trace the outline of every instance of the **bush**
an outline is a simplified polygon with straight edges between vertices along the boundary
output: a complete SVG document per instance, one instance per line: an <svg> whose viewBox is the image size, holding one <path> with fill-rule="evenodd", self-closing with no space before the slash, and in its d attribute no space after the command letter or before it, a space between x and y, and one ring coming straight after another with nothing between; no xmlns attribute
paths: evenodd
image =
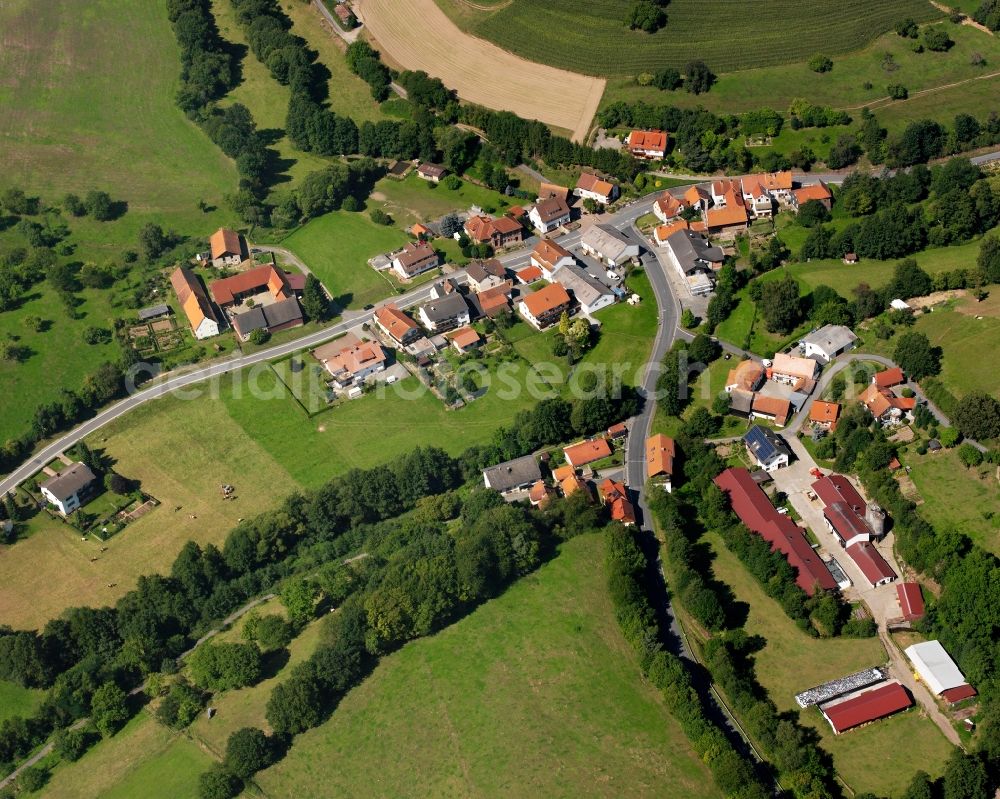
<svg viewBox="0 0 1000 799"><path fill-rule="evenodd" d="M916 21L912 18L906 18L897 22L894 27L897 34L902 37L916 39L919 33L919 29Z"/></svg>
<svg viewBox="0 0 1000 799"><path fill-rule="evenodd" d="M272 762L272 748L271 743L266 735L262 730L252 727L238 729L229 736L226 747L225 760L225 766L242 779L248 779L255 773L267 767Z"/></svg>
<svg viewBox="0 0 1000 799"><path fill-rule="evenodd" d="M394 222L393 217L381 209L373 209L370 213L371 220L376 224L386 226L391 226Z"/></svg>
<svg viewBox="0 0 1000 799"><path fill-rule="evenodd" d="M238 776L221 766L216 766L207 771L202 773L199 778L198 789L198 799L231 799L239 794L243 789L243 782Z"/></svg>
<svg viewBox="0 0 1000 799"><path fill-rule="evenodd" d="M955 446L958 442L960 438L960 433L955 427L945 427L940 429L938 438L943 447L950 448Z"/></svg>
<svg viewBox="0 0 1000 799"><path fill-rule="evenodd" d="M908 91L906 87L899 84L892 84L887 86L886 91L890 98L894 100L904 100L908 98Z"/></svg>
<svg viewBox="0 0 1000 799"><path fill-rule="evenodd" d="M982 452L970 443L963 443L958 450L958 456L964 465L971 468L977 467L982 464L985 456Z"/></svg>
<svg viewBox="0 0 1000 799"><path fill-rule="evenodd" d="M254 330L250 333L248 338L249 342L255 345L261 345L265 344L270 340L271 334L266 328L259 328Z"/></svg>
<svg viewBox="0 0 1000 799"><path fill-rule="evenodd" d="M833 62L831 58L825 55L818 54L815 55L809 60L808 65L809 69L817 73L826 73L833 69Z"/></svg>
<svg viewBox="0 0 1000 799"><path fill-rule="evenodd" d="M19 775L17 781L17 785L20 790L30 793L38 791L44 787L48 780L49 774L47 770L40 766L32 766L22 770Z"/></svg>
<svg viewBox="0 0 1000 799"><path fill-rule="evenodd" d="M446 189L453 191L457 191L463 184L463 182L457 175L451 174L441 180L441 185Z"/></svg>
<svg viewBox="0 0 1000 799"><path fill-rule="evenodd" d="M945 28L938 26L926 28L923 37L924 43L929 50L937 52L947 51L953 44Z"/></svg>
<svg viewBox="0 0 1000 799"><path fill-rule="evenodd" d="M197 648L190 658L189 662L192 678L197 685L215 691L239 688L257 683L261 676L261 658L259 649L254 644L226 643L217 644L206 642Z"/></svg>
<svg viewBox="0 0 1000 799"><path fill-rule="evenodd" d="M661 90L668 91L673 91L680 87L682 80L680 72L676 69L668 67L660 70L655 73L653 77L652 85Z"/></svg>
<svg viewBox="0 0 1000 799"><path fill-rule="evenodd" d="M53 737L54 750L61 759L70 762L75 762L84 754L91 744L92 736L86 729L59 729Z"/></svg>

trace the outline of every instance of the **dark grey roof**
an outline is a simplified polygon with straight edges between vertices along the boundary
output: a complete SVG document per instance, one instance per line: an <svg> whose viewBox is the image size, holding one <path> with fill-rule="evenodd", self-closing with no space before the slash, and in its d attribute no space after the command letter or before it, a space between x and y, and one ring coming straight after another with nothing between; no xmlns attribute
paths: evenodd
<svg viewBox="0 0 1000 799"><path fill-rule="evenodd" d="M241 336L246 336L254 330L267 328L267 322L263 311L262 306L257 306L247 311L233 315L233 326Z"/></svg>
<svg viewBox="0 0 1000 799"><path fill-rule="evenodd" d="M138 312L138 318L143 321L165 315L169 314L170 310L169 306L166 304L160 304L141 309Z"/></svg>
<svg viewBox="0 0 1000 799"><path fill-rule="evenodd" d="M473 261L467 268L468 277L475 282L481 282L489 276L504 278L507 273L498 259L490 259L483 261Z"/></svg>
<svg viewBox="0 0 1000 799"><path fill-rule="evenodd" d="M424 314L430 321L435 322L456 318L469 309L464 297L456 292L440 298L432 300L422 306Z"/></svg>
<svg viewBox="0 0 1000 799"><path fill-rule="evenodd" d="M769 429L754 424L744 436L743 441L760 463L769 463L782 453L790 459L791 453L783 438Z"/></svg>
<svg viewBox="0 0 1000 799"><path fill-rule="evenodd" d="M555 275L555 281L561 284L568 291L572 292L574 298L579 304L590 306L603 296L613 294L608 287L594 278L587 272L574 264L561 267Z"/></svg>
<svg viewBox="0 0 1000 799"><path fill-rule="evenodd" d="M293 296L289 298L263 306L263 312L268 327L274 327L294 321L301 321L302 317L302 312L298 302Z"/></svg>
<svg viewBox="0 0 1000 799"><path fill-rule="evenodd" d="M753 392L737 388L730 392L730 411L748 416L751 411L754 396Z"/></svg>
<svg viewBox="0 0 1000 799"><path fill-rule="evenodd" d="M503 493L519 487L528 485L541 479L539 464L533 455L528 455L486 468L483 473L485 484L489 487Z"/></svg>
<svg viewBox="0 0 1000 799"><path fill-rule="evenodd" d="M61 501L64 501L77 493L96 479L94 474L89 467L78 461L44 482L40 486Z"/></svg>
<svg viewBox="0 0 1000 799"><path fill-rule="evenodd" d="M720 263L724 258L724 253L721 248L710 245L707 239L697 232L686 230L681 230L669 236L666 242L683 270L687 274L698 271L712 271L711 263Z"/></svg>

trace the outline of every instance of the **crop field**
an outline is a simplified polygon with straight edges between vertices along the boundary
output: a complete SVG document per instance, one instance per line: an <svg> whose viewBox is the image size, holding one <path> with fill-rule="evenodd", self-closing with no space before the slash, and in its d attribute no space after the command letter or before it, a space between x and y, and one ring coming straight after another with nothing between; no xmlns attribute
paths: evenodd
<svg viewBox="0 0 1000 799"><path fill-rule="evenodd" d="M113 737L96 743L78 762L56 764L43 795L57 799L91 799L98 796L114 799L131 799L135 797L154 799L193 799L197 797L198 775L213 763L213 759L188 738L161 725L146 710L141 712Z"/></svg>
<svg viewBox="0 0 1000 799"><path fill-rule="evenodd" d="M919 455L910 450L905 456L905 465L911 469L910 476L924 501L919 512L938 529L947 529L962 533L995 554L1000 555L1000 500L996 466L987 464L972 470L961 463L954 448Z"/></svg>
<svg viewBox="0 0 1000 799"><path fill-rule="evenodd" d="M424 70L458 92L462 99L500 110L507 110L572 132L572 138L579 141L586 136L604 90L604 81L564 71L568 67L549 57L532 56L534 63L514 54L508 44L498 41L499 47L485 39L465 34L447 17L433 0L362 0L355 5L369 33L390 61L410 70ZM538 37L547 26L533 24L523 32ZM494 22L488 28L495 31Z"/></svg>
<svg viewBox="0 0 1000 799"><path fill-rule="evenodd" d="M717 74L802 61L819 52L834 56L858 50L892 27L896 21L907 16L923 21L940 17L941 13L922 0L889 0L876 4L861 0L848 0L835 4L817 0L770 0L752 5L738 0L717 0L708 4L690 0L673 0L667 9L668 24L654 35L628 30L624 23L632 4L631 0L611 0L587 4L584 11L575 0L549 0L543 4L529 0L513 0L493 10L459 0L437 0L460 27L520 56L576 72L607 77L636 74L668 66L681 67L692 58L703 58Z"/></svg>
<svg viewBox="0 0 1000 799"><path fill-rule="evenodd" d="M348 694L325 724L297 737L286 758L255 778L269 797L326 796L663 796L714 799L720 794L656 692L640 678L637 663L618 630L607 593L602 537L591 533L564 543L558 556L490 602L438 634L411 643L383 660L367 680Z"/></svg>
<svg viewBox="0 0 1000 799"><path fill-rule="evenodd" d="M749 614L745 627L748 634L761 636L768 642L755 656L757 678L780 710L800 710L794 699L795 693L839 676L886 662L887 656L879 639L814 639L799 630L714 534L706 536L715 555L713 570L716 577L731 587L737 600L749 604ZM832 755L836 771L855 793L870 791L878 795L901 795L918 767L935 776L940 775L952 748L933 722L913 710L836 737L816 708L800 711L800 720L819 732L822 747ZM886 758L885 754L902 740L906 740L907 758Z"/></svg>
<svg viewBox="0 0 1000 799"><path fill-rule="evenodd" d="M129 212L117 227L116 255L125 239L134 246L135 232L148 220L183 231L210 231L229 216L226 212L201 213L198 200L222 208L224 193L234 191L237 181L235 166L173 103L180 70L179 56L163 2L98 0L84 4L61 0L41 5L22 0L13 0L0 7L3 46L0 51L0 149L5 155L0 187L16 185L54 201L70 190L82 194L97 187L128 203Z"/></svg>

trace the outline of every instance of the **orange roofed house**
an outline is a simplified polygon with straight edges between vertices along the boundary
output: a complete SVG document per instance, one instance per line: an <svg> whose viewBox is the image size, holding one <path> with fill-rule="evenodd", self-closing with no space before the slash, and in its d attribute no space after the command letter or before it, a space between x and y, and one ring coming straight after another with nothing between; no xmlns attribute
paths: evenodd
<svg viewBox="0 0 1000 799"><path fill-rule="evenodd" d="M912 412L916 405L916 398L896 397L889 388L880 388L874 384L870 384L857 398L863 404L880 424L884 426L895 425L903 422L907 415Z"/></svg>
<svg viewBox="0 0 1000 799"><path fill-rule="evenodd" d="M236 266L248 257L245 239L235 231L229 229L221 228L210 237L210 252L212 265L217 267Z"/></svg>
<svg viewBox="0 0 1000 799"><path fill-rule="evenodd" d="M816 183L804 186L792 192L792 205L797 209L810 200L817 200L829 211L832 207L832 193L828 186L821 180Z"/></svg>
<svg viewBox="0 0 1000 799"><path fill-rule="evenodd" d="M422 336L422 331L417 323L394 304L390 303L376 310L374 317L377 327L398 345L403 346Z"/></svg>
<svg viewBox="0 0 1000 799"><path fill-rule="evenodd" d="M668 192L664 192L653 204L653 211L656 216L661 222L666 223L680 216L681 212L686 208L685 202L675 197Z"/></svg>
<svg viewBox="0 0 1000 799"><path fill-rule="evenodd" d="M646 475L647 479L662 486L665 490L670 491L672 487L672 478L676 449L674 440L662 434L655 434L646 440Z"/></svg>
<svg viewBox="0 0 1000 799"><path fill-rule="evenodd" d="M386 353L378 343L373 341L359 341L352 336L348 340L341 339L322 346L313 351L313 355L323 364L332 377L334 385L341 390L360 385L370 376L385 369Z"/></svg>
<svg viewBox="0 0 1000 799"><path fill-rule="evenodd" d="M608 441L603 438L598 438L571 445L564 448L564 452L567 462L575 468L579 468L586 465L611 456L612 450Z"/></svg>
<svg viewBox="0 0 1000 799"><path fill-rule="evenodd" d="M568 310L571 304L571 299L565 288L560 283L553 283L523 298L518 304L518 310L522 317L537 329L541 330L546 328L559 320L563 312Z"/></svg>
<svg viewBox="0 0 1000 799"><path fill-rule="evenodd" d="M199 280L187 267L181 266L171 274L170 281L179 303L187 319L196 338L200 340L218 335L220 331L220 326L211 305Z"/></svg>
<svg viewBox="0 0 1000 799"><path fill-rule="evenodd" d="M636 518L634 508L628 498L626 489L623 483L607 478L598 485L598 493L608 510L613 521L618 521L626 525L636 525Z"/></svg>
<svg viewBox="0 0 1000 799"><path fill-rule="evenodd" d="M303 324L303 315L296 295L304 289L305 275L285 273L272 265L264 265L212 283L210 287L213 299L226 312L238 334L246 341L253 330L262 329L274 332L291 328Z"/></svg>
<svg viewBox="0 0 1000 799"><path fill-rule="evenodd" d="M551 281L556 271L564 266L574 265L576 261L573 255L559 244L549 239L541 239L532 251L530 258L531 265L537 267L540 271L540 276Z"/></svg>
<svg viewBox="0 0 1000 799"><path fill-rule="evenodd" d="M810 410L809 421L816 427L832 431L836 429L837 422L839 418L841 407L838 403L818 400L813 402Z"/></svg>
<svg viewBox="0 0 1000 799"><path fill-rule="evenodd" d="M580 176L573 194L579 197L593 200L605 206L618 197L618 187L612 183L602 179L591 173L584 172Z"/></svg>
<svg viewBox="0 0 1000 799"><path fill-rule="evenodd" d="M629 135L626 146L634 157L645 159L663 159L666 153L668 136L666 132L658 130L650 130L646 131L632 130Z"/></svg>

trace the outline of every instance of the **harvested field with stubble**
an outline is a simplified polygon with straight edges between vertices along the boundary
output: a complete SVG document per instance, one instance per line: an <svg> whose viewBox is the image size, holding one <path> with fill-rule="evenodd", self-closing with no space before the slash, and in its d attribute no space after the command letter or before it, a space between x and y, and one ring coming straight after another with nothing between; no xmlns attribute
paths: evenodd
<svg viewBox="0 0 1000 799"><path fill-rule="evenodd" d="M457 91L462 99L492 108L511 111L525 118L536 119L553 126L571 131L573 140L581 141L586 137L604 91L605 80L577 74L526 60L484 40L463 32L447 17L433 0L358 0L355 8L379 48L388 59L407 69L426 71Z"/></svg>

